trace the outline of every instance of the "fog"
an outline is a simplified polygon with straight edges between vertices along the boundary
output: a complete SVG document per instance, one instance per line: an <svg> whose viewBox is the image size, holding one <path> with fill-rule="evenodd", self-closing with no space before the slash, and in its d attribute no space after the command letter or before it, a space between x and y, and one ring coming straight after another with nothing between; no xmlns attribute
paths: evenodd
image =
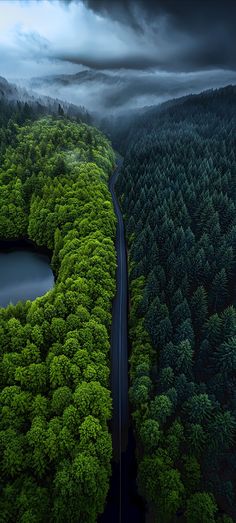
<svg viewBox="0 0 236 523"><path fill-rule="evenodd" d="M235 56L236 34L234 27L236 4L230 0L226 0L220 5L209 0L202 2L193 1L188 3L183 0L144 0L116 0L112 1L100 0L1 0L0 5L0 75L42 95L54 97L87 107L89 111L107 114L163 102L171 98L236 83L236 69Z"/></svg>
<svg viewBox="0 0 236 523"><path fill-rule="evenodd" d="M155 71L143 72L126 71L103 73L90 70L71 76L62 76L39 78L24 82L23 84L41 94L51 96L55 96L62 100L66 100L72 103L87 107L90 112L114 113L128 109L133 109L142 107L148 105L153 105L161 103L173 98L180 97L186 94L197 93L210 88L217 88L222 86L236 83L236 72L232 71L222 71L218 70L189 73L171 73Z"/></svg>

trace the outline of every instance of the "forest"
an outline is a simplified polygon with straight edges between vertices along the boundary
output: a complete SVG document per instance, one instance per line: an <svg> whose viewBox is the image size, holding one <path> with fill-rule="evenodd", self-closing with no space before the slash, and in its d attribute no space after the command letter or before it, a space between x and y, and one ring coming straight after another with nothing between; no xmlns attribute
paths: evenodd
<svg viewBox="0 0 236 523"><path fill-rule="evenodd" d="M26 104L11 105L1 101L0 206L0 237L5 240L27 238L39 246L49 248L56 286L42 297L0 310L0 397L1 409L0 432L0 520L4 523L43 523L47 522L94 523L104 508L111 470L112 443L108 424L111 417L111 402L109 378L111 306L115 290L116 258L114 244L116 221L107 182L114 165L114 154L108 142L100 132L82 123L70 121L59 112L58 117L48 116L35 120L40 114L35 115L35 109Z"/></svg>
<svg viewBox="0 0 236 523"><path fill-rule="evenodd" d="M229 87L179 99L135 113L126 118L104 121L102 125L125 160L116 187L125 219L127 239L130 299L129 324L130 352L130 399L138 465L138 491L146 501L150 521L157 523L231 523L236 520L236 454L235 447L236 425L236 308L236 160L235 156L236 104L236 88ZM38 103L12 102L0 100L0 240L27 239L50 253L56 286L42 297L0 309L0 399L1 409L0 432L0 522L41 523L95 523L104 510L111 477L112 443L110 431L112 412L110 373L110 339L116 268L115 237L117 224L107 183L115 165L115 155L109 142L100 131L87 125L88 115L71 111L56 102L47 109Z"/></svg>
<svg viewBox="0 0 236 523"><path fill-rule="evenodd" d="M118 181L117 188L125 217L128 241L130 287L131 291L130 324L131 351L130 360L132 414L137 442L139 490L147 500L151 521L166 523L185 521L189 523L229 523L236 520L236 458L235 441L236 419L236 308L236 158L235 153L236 109L236 87L230 87L184 98L145 111L133 117L131 124L117 121L110 132L125 157L122 174Z"/></svg>
<svg viewBox="0 0 236 523"><path fill-rule="evenodd" d="M236 0L0 0L0 523L236 523L236 29Z"/></svg>
<svg viewBox="0 0 236 523"><path fill-rule="evenodd" d="M34 121L41 117L49 115L56 117L64 117L69 119L78 123L91 123L91 118L89 114L85 109L66 102L60 103L60 101L49 97L40 97L35 95L33 96L27 93L25 95L26 100L21 99L20 93L13 91L14 98L8 98L8 96L5 84L6 83L9 89L11 85L6 81L1 89L1 76L0 78L0 158L7 145L14 145L17 128L14 124L22 125L28 121Z"/></svg>

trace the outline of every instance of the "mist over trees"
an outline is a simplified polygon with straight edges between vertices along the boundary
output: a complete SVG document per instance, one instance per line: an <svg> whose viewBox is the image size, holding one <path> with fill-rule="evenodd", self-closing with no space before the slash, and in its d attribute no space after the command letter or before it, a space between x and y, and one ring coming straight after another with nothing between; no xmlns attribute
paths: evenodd
<svg viewBox="0 0 236 523"><path fill-rule="evenodd" d="M236 252L236 181L235 134L236 87L230 87L188 97L102 123L119 151L126 157L117 188L125 218L128 242L130 293L130 398L137 445L139 491L147 501L149 512L154 521L166 523L231 523L235 520L236 418L235 388L236 354L235 266ZM1 516L4 522L49 522L94 523L104 508L111 472L112 447L109 426L112 410L109 382L111 307L115 291L116 260L114 242L116 222L107 182L116 160L109 143L99 131L85 124L90 118L87 113L57 100L45 105L38 100L11 100L2 95L0 101L0 239L28 238L51 251L56 284L45 296L0 310L0 440Z"/></svg>
<svg viewBox="0 0 236 523"><path fill-rule="evenodd" d="M45 115L61 116L65 116L78 122L91 123L91 118L87 110L83 106L79 106L69 102L41 94L34 91L25 89L7 81L6 79L0 76L0 116L1 128L7 124L9 120L13 120L20 124L24 123L28 119L33 120Z"/></svg>

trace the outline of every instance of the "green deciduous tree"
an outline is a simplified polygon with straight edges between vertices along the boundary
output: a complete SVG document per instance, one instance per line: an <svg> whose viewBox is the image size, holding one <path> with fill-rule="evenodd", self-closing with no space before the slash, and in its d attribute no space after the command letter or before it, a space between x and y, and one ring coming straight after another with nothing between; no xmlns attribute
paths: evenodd
<svg viewBox="0 0 236 523"><path fill-rule="evenodd" d="M215 523L215 517L217 510L217 506L213 497L205 492L200 492L194 494L187 502L186 518L188 523Z"/></svg>

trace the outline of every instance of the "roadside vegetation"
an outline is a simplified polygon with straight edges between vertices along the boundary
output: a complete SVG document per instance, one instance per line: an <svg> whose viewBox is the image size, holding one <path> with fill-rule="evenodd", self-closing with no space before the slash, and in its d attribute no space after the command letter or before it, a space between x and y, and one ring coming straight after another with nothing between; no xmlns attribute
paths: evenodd
<svg viewBox="0 0 236 523"><path fill-rule="evenodd" d="M72 122L62 117L58 118L47 117L32 123L28 122L21 126L6 118L6 122L2 121L1 133L4 140L1 155L0 180L0 239L29 238L39 246L46 246L52 252L52 265L55 276L55 287L43 297L0 310L0 374L1 378L0 465L1 488L0 513L2 522L40 523L51 522L94 523L99 513L103 512L111 471L110 463L112 454L111 436L108 430L108 422L111 417L111 403L109 379L111 305L115 290L116 259L114 245L115 228L116 222L107 182L114 165L113 150L100 132L84 124Z"/></svg>
<svg viewBox="0 0 236 523"><path fill-rule="evenodd" d="M236 314L235 303L236 265L236 194L235 121L236 90L232 86L221 90L191 97L148 110L144 115L135 118L132 126L125 130L118 126L117 138L125 156L123 172L118 182L118 188L126 220L129 248L129 266L131 295L130 336L132 341L131 356L131 380L130 397L138 445L138 479L140 491L147 500L154 521L165 523L182 520L191 523L231 522L228 514L236 518L235 477L236 463L235 440L236 418L235 386L236 358Z"/></svg>

